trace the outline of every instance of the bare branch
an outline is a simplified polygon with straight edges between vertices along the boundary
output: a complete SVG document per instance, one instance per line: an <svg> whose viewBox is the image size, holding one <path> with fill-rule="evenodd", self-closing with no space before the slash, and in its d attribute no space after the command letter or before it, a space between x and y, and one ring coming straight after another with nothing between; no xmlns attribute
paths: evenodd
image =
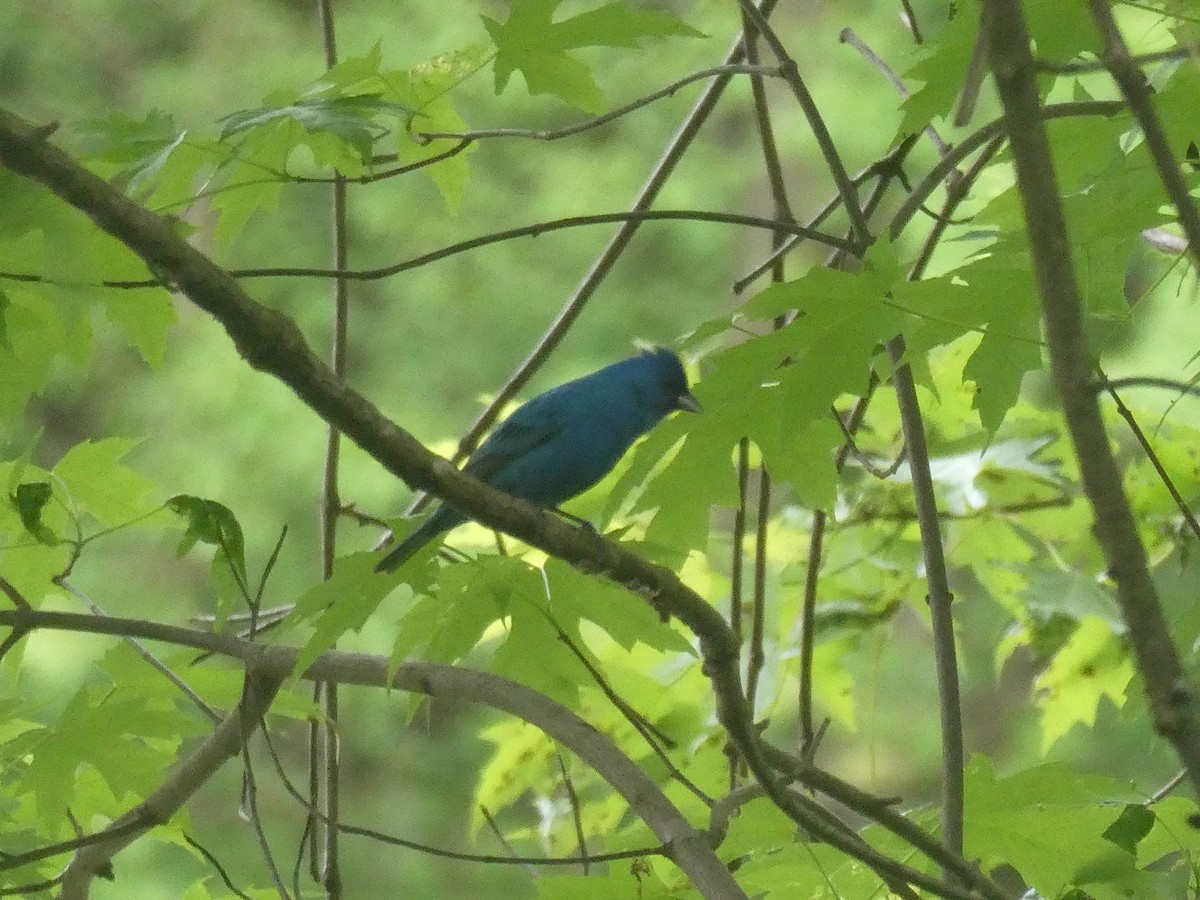
<svg viewBox="0 0 1200 900"><path fill-rule="evenodd" d="M761 11L749 0L738 0L742 10L771 49L779 64L781 75L790 87L810 126L850 221L856 247L862 249L869 245L872 239L866 218L859 202L855 186L847 173L832 137L795 63Z"/></svg>
<svg viewBox="0 0 1200 900"><path fill-rule="evenodd" d="M954 854L962 853L964 801L964 759L961 705L952 609L953 598L949 586L937 504L923 422L911 369L905 359L906 350L903 336L888 341L888 354L895 368L892 378L896 393L909 461L927 581L938 691L942 738L942 801L941 818L943 841Z"/></svg>
<svg viewBox="0 0 1200 900"><path fill-rule="evenodd" d="M541 141L552 141L575 135L598 127L623 117L660 99L674 95L679 89L694 82L720 76L741 75L752 75L760 77L779 77L779 68L763 67L756 64L726 64L697 71L681 78L662 88L606 113L573 125L558 129L546 130L515 128L498 128L459 132L413 131L413 137L420 143L426 143L438 139L452 139L468 142L497 138L517 138Z"/></svg>
<svg viewBox="0 0 1200 900"><path fill-rule="evenodd" d="M241 900L252 900L252 898L236 887L227 871L213 853L185 832L182 836L186 843L202 855L217 872L218 876L229 891Z"/></svg>
<svg viewBox="0 0 1200 900"><path fill-rule="evenodd" d="M850 250L846 241L809 227L794 223L741 214L700 210L643 210L628 212L573 216L490 233L380 268L365 270L346 270L305 267L246 268L230 270L227 274L234 278L297 278L342 279L350 281L368 281L379 280L422 267L458 254L493 244L524 237L534 237L564 229L600 224L622 223L633 226L646 221L685 221L717 223L777 231L842 250ZM158 280L115 281L107 279L94 286L118 289L141 289L160 286ZM53 283L53 279L45 276L14 273L0 273L0 279L45 283Z"/></svg>
<svg viewBox="0 0 1200 900"><path fill-rule="evenodd" d="M587 849L581 814L581 807L579 798L561 753L556 753L555 755L571 809L574 828L580 856L583 874L590 874L591 860Z"/></svg>
<svg viewBox="0 0 1200 900"><path fill-rule="evenodd" d="M840 40L854 48L875 68L884 76L902 98L911 97L911 91L890 65L877 54L852 28L847 27L843 29L839 36ZM949 146L941 137L931 123L924 130L938 155L943 157L949 152Z"/></svg>

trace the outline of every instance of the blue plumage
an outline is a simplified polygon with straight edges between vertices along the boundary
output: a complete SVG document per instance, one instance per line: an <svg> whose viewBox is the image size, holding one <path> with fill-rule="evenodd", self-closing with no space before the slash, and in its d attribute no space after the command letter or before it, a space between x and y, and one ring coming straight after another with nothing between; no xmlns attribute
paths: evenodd
<svg viewBox="0 0 1200 900"><path fill-rule="evenodd" d="M468 460L463 470L494 487L538 505L551 509L594 486L612 469L636 439L674 410L700 411L699 405L689 390L687 377L677 354L663 347L612 364L594 373L552 389L528 401L503 422ZM400 566L423 545L468 518L445 503L380 561L375 571L390 571Z"/></svg>

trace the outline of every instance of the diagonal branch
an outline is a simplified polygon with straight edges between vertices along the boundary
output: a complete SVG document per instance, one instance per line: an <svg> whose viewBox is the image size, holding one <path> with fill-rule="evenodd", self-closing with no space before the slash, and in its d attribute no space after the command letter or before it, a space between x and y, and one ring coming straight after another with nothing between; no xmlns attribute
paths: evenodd
<svg viewBox="0 0 1200 900"><path fill-rule="evenodd" d="M691 73L657 90L601 115L558 129L534 129L510 127L454 132L413 130L413 136L417 142L423 144L439 139L448 139L469 142L492 138L517 138L540 141L553 141L585 132L618 119L663 98L672 96L683 87L697 81L720 76L746 74L759 78L764 76L773 77L779 74L777 69L758 66L756 59L744 64L728 64L715 66Z"/></svg>
<svg viewBox="0 0 1200 900"><path fill-rule="evenodd" d="M1133 60L1126 44L1117 26L1108 0L1089 0L1093 18L1099 28L1104 47L1101 58L1129 104L1132 114L1140 127L1168 197L1175 206L1180 224L1188 240L1189 248L1194 260L1200 261L1200 214L1186 184L1178 160L1172 152L1168 138L1150 100L1150 89L1143 72Z"/></svg>
<svg viewBox="0 0 1200 900"><path fill-rule="evenodd" d="M473 450L507 404L527 382L561 341L630 243L640 222L631 218L617 230L550 325L487 406L477 417L459 443L454 456L455 463L465 459ZM725 89L732 81L732 75L724 74L715 78L705 89L652 169L631 208L631 213L645 213L653 206L663 188L716 106ZM727 54L723 65L735 65L744 62L744 35L738 35ZM765 18L771 14L779 0L761 0L760 15ZM428 498L417 498L409 507L409 513L418 512Z"/></svg>
<svg viewBox="0 0 1200 900"><path fill-rule="evenodd" d="M161 786L136 807L115 821L109 829L109 838L80 848L63 874L61 898L65 900L80 900L87 897L90 881L109 865L113 856L154 826L167 822L198 789L229 759L239 754L255 725L272 702L287 673L280 672L271 675L248 673L242 699L205 742L177 767ZM142 827L131 827L136 822Z"/></svg>
<svg viewBox="0 0 1200 900"><path fill-rule="evenodd" d="M941 821L944 842L951 851L961 855L963 843L964 789L964 759L962 714L952 609L952 596L949 585L939 517L924 426L911 368L905 359L906 350L903 335L888 341L887 350L895 369L892 376L909 460L909 467L925 565L938 691L942 749L942 798Z"/></svg>
<svg viewBox="0 0 1200 900"><path fill-rule="evenodd" d="M1040 101L1030 40L1019 4L1004 0L985 0L992 9L991 63L1004 113L1041 301L1050 363L1081 472L1084 490L1093 508L1094 529L1117 589L1117 597L1146 690L1155 729L1172 743L1196 789L1200 790L1200 719L1194 686L1186 679L1168 628L1109 442L1093 386L1093 362L1086 343L1082 304L1072 259L1065 218Z"/></svg>
<svg viewBox="0 0 1200 900"><path fill-rule="evenodd" d="M170 222L142 208L48 143L46 130L34 128L10 113L0 111L0 162L17 173L41 183L92 218L98 226L137 252L156 271L164 272L190 300L221 322L247 363L280 379L323 419L340 430L397 477L443 498L486 526L505 531L586 572L597 573L645 597L663 617L676 617L697 636L705 673L712 683L717 717L747 765L778 807L816 836L865 863L892 884L913 884L947 897L965 897L968 891L905 865L845 837L799 803L767 760L768 747L756 732L744 697L733 636L720 613L666 568L650 562L590 530L570 525L556 517L481 483L430 452L339 378L313 353L293 320L250 299L234 278L176 235ZM31 612L17 609L0 618L20 628ZM387 678L387 662L372 661L372 679ZM742 897L735 885L731 891L707 893L707 897ZM986 879L978 880L989 897L998 895ZM270 648L260 648L254 660L269 658ZM327 677L316 665L309 670L309 677ZM677 835L663 842L701 840ZM727 868L716 865L732 883ZM563 740L575 749L577 740Z"/></svg>
<svg viewBox="0 0 1200 900"><path fill-rule="evenodd" d="M771 50L779 64L780 75L790 87L810 126L850 221L856 247L861 249L869 245L872 239L866 217L859 201L857 191L846 170L836 146L817 105L799 72L797 64L758 8L749 0L739 0L743 14L750 21Z"/></svg>
<svg viewBox="0 0 1200 900"><path fill-rule="evenodd" d="M744 897L743 893L721 893L730 872L712 853L710 838L694 830L643 770L594 727L554 701L528 687L496 675L437 663L407 660L394 670L385 656L329 650L318 657L301 677L367 687L384 687L484 704L536 725L594 769L621 793L664 844L664 850L690 877L706 898ZM960 900L980 897L1003 900L1007 894L959 855L950 853L939 841L882 801L766 743L753 743L748 759L767 795L791 814L798 808L804 812L795 816L810 832L892 878L922 886L939 895ZM300 651L287 645L269 646L227 635L142 620L33 609L0 610L0 627L58 630L158 640L215 652L243 662L249 672L264 680L291 676ZM831 824L783 783L794 779L875 820L932 859L955 872L967 887L953 886L889 858ZM763 766L768 762L781 776ZM364 830L341 826L347 832Z"/></svg>

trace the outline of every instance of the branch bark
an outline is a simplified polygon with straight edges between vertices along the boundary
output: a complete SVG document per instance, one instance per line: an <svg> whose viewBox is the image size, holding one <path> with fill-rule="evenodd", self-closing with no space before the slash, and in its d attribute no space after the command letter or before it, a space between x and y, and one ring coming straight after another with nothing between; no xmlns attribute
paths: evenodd
<svg viewBox="0 0 1200 900"><path fill-rule="evenodd" d="M1186 679L1163 614L1116 463L1112 454L1096 396L1093 360L1086 344L1082 305L1036 79L1036 70L1021 6L1008 0L985 0L992 9L991 63L1004 113L1040 296L1049 358L1069 432L1079 462L1084 490L1093 508L1095 532L1116 585L1118 601L1145 685L1155 729L1172 743L1196 789L1200 791L1200 719L1194 686Z"/></svg>
<svg viewBox="0 0 1200 900"><path fill-rule="evenodd" d="M588 573L597 573L643 596L664 617L675 616L696 635L713 690L717 717L747 765L779 808L813 834L868 865L893 886L916 885L946 897L964 897L970 892L927 875L841 834L810 813L787 789L788 778L774 770L769 761L770 748L757 733L744 696L732 632L721 615L668 569L652 563L588 529L579 527L479 482L428 451L414 437L385 418L373 404L338 378L314 353L291 318L259 304L244 293L234 278L176 235L170 221L143 209L48 142L48 129L35 127L0 109L0 164L44 185L142 257L153 271L167 275L191 301L221 322L246 362L286 383L303 402L398 477L453 504L484 525L510 533ZM998 895L989 881L975 881L988 897ZM309 676L320 677L320 669L313 667ZM386 661L376 661L385 676Z"/></svg>
<svg viewBox="0 0 1200 900"><path fill-rule="evenodd" d="M89 844L78 851L63 874L61 900L85 900L89 895L90 884L96 875L107 869L116 854L155 826L167 822L183 805L229 759L239 754L270 705L288 672L252 672L248 670L241 701L202 745L187 757L156 791L110 826L111 838Z"/></svg>
<svg viewBox="0 0 1200 900"><path fill-rule="evenodd" d="M675 862L707 900L746 900L746 896L716 853L706 833L692 826L650 777L612 741L570 710L532 689L499 676L453 666L415 661L405 662L391 675L387 657L330 650L319 657L302 676L318 682L392 688L428 695L478 703L508 713L533 724L593 768L626 799L634 813L650 827ZM13 618L29 616L41 625L116 634L137 631L145 638L171 640L244 659L250 686L238 708L171 774L156 793L111 825L112 837L81 847L65 874L63 897L72 900L87 897L87 884L116 854L154 826L166 822L227 759L237 755L284 680L292 675L298 653L295 647L258 645L248 641L186 629L127 620L34 611L0 612L0 625Z"/></svg>
<svg viewBox="0 0 1200 900"><path fill-rule="evenodd" d="M686 822L639 766L574 713L536 691L501 677L442 664L407 661L390 674L387 657L341 651L326 651L301 674L302 678L371 687L386 687L483 704L511 714L537 726L580 757L626 797L634 813L647 822L677 865L693 879L696 886L711 885L717 893L704 893L705 898L743 897L743 893L721 893L729 870L717 860L724 876L709 870L713 841ZM802 760L766 744L754 744L751 761L766 796L786 795L788 805L804 808L804 824L813 834L863 861L903 889L908 881L946 898L1005 900L1006 894L974 866L877 797L873 797ZM45 629L156 640L223 655L242 662L248 673L265 680L293 675L299 650L287 645L264 646L238 637L150 621L25 608L0 611L0 626L28 631ZM865 817L872 818L955 875L964 886L949 884L894 860L807 808L811 801L783 784L792 781L821 792ZM204 754L218 765L226 759L207 750L215 734L188 759ZM771 776L769 784L763 783L763 758L783 776ZM155 818L131 838L153 826Z"/></svg>

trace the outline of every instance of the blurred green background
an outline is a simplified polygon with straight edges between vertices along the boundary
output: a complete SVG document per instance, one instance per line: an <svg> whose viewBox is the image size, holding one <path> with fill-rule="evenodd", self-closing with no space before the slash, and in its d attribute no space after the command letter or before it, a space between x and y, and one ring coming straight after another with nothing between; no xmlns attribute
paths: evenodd
<svg viewBox="0 0 1200 900"><path fill-rule="evenodd" d="M19 447L37 438L35 460L47 466L78 441L116 434L141 439L133 463L170 494L189 493L218 500L234 510L248 533L248 560L260 567L284 524L290 529L267 602L287 602L317 577L316 526L325 430L281 385L244 365L219 327L181 300L164 371L153 374L119 337L100 342L84 378L69 369L6 443ZM61 120L69 147L74 123L118 112L136 119L160 109L199 134L215 134L222 116L261 105L270 90L307 83L323 70L315 3L83 0L0 3L0 95L5 105L36 121ZM481 406L532 347L608 240L612 227L599 225L493 245L389 279L353 284L348 379L396 421L447 455ZM350 189L351 267L386 265L475 235L558 217L626 209L702 86L693 85L611 126L557 143L485 140L470 155L472 175L460 208L451 211L421 174ZM646 224L561 347L525 391L525 396L628 354L635 340L667 343L733 304L732 283L766 254L770 236L708 224ZM475 735L485 714L440 704L408 726L400 698L350 689L344 694L344 759L351 819L437 846L462 847L476 769L489 750ZM932 798L938 751L935 721L911 714L911 705L933 711L933 666L911 671L912 646L929 643L916 615L907 613L846 658L861 692L860 733L832 736L827 764L870 788ZM900 118L892 89L837 37L847 24L902 70L913 53L892 4L845 0L788 5L775 20L805 53L799 62L852 172L882 153ZM131 531L110 538L75 576L114 612L178 621L209 605L203 554L176 561L174 543ZM969 748L1012 760L1036 755L1037 723L1027 707L1030 670L1019 662L997 675L991 661L1006 622L994 606L965 597L961 608ZM745 83L737 82L657 206L771 214ZM344 60L381 44L386 65L407 66L486 38L479 16L505 17L504 3L393 3L364 0L335 4L339 53ZM639 53L584 50L612 107L699 68L720 63L737 28L735 3L699 0L672 10L709 37L652 44ZM473 866L346 839L346 871L371 874L350 896L529 896L532 891L520 870ZM231 247L214 246L202 223L198 239L227 267L330 265L329 190L319 185L287 188L276 215L259 215ZM580 120L578 111L527 96L519 78L497 99L486 68L455 95L458 109L473 126L555 127ZM1173 766L1162 745L1102 707L1102 727L1063 740L1053 753L1119 769L1135 753L1143 772L1166 776ZM795 215L802 221L832 195L811 137L790 103L778 103L778 126ZM294 316L316 348L330 343L330 286L316 278L248 281L253 296ZM49 705L93 663L102 645L85 637L40 637L31 679ZM232 766L190 806L200 836L244 828L246 856L224 860L238 883L257 878L249 830L236 818L237 774ZM410 493L352 446L344 446L342 497L376 517L398 515ZM146 841L120 856L119 869L152 869L161 881L139 896L177 896L205 870L185 852ZM1166 297L1158 315L1173 322L1169 341L1155 337L1155 364L1184 365L1198 341L1194 322L1179 324L1180 301ZM274 790L260 800L282 849L294 846L301 818L297 806ZM301 771L304 729L289 723L280 742L295 772ZM343 523L343 551L372 545L376 531ZM96 897L131 897L128 879L96 884ZM914 3L927 23L945 19L944 3ZM387 638L364 634L362 647L387 652ZM114 586L111 575L121 566L137 574ZM1125 367L1148 357L1131 344Z"/></svg>

